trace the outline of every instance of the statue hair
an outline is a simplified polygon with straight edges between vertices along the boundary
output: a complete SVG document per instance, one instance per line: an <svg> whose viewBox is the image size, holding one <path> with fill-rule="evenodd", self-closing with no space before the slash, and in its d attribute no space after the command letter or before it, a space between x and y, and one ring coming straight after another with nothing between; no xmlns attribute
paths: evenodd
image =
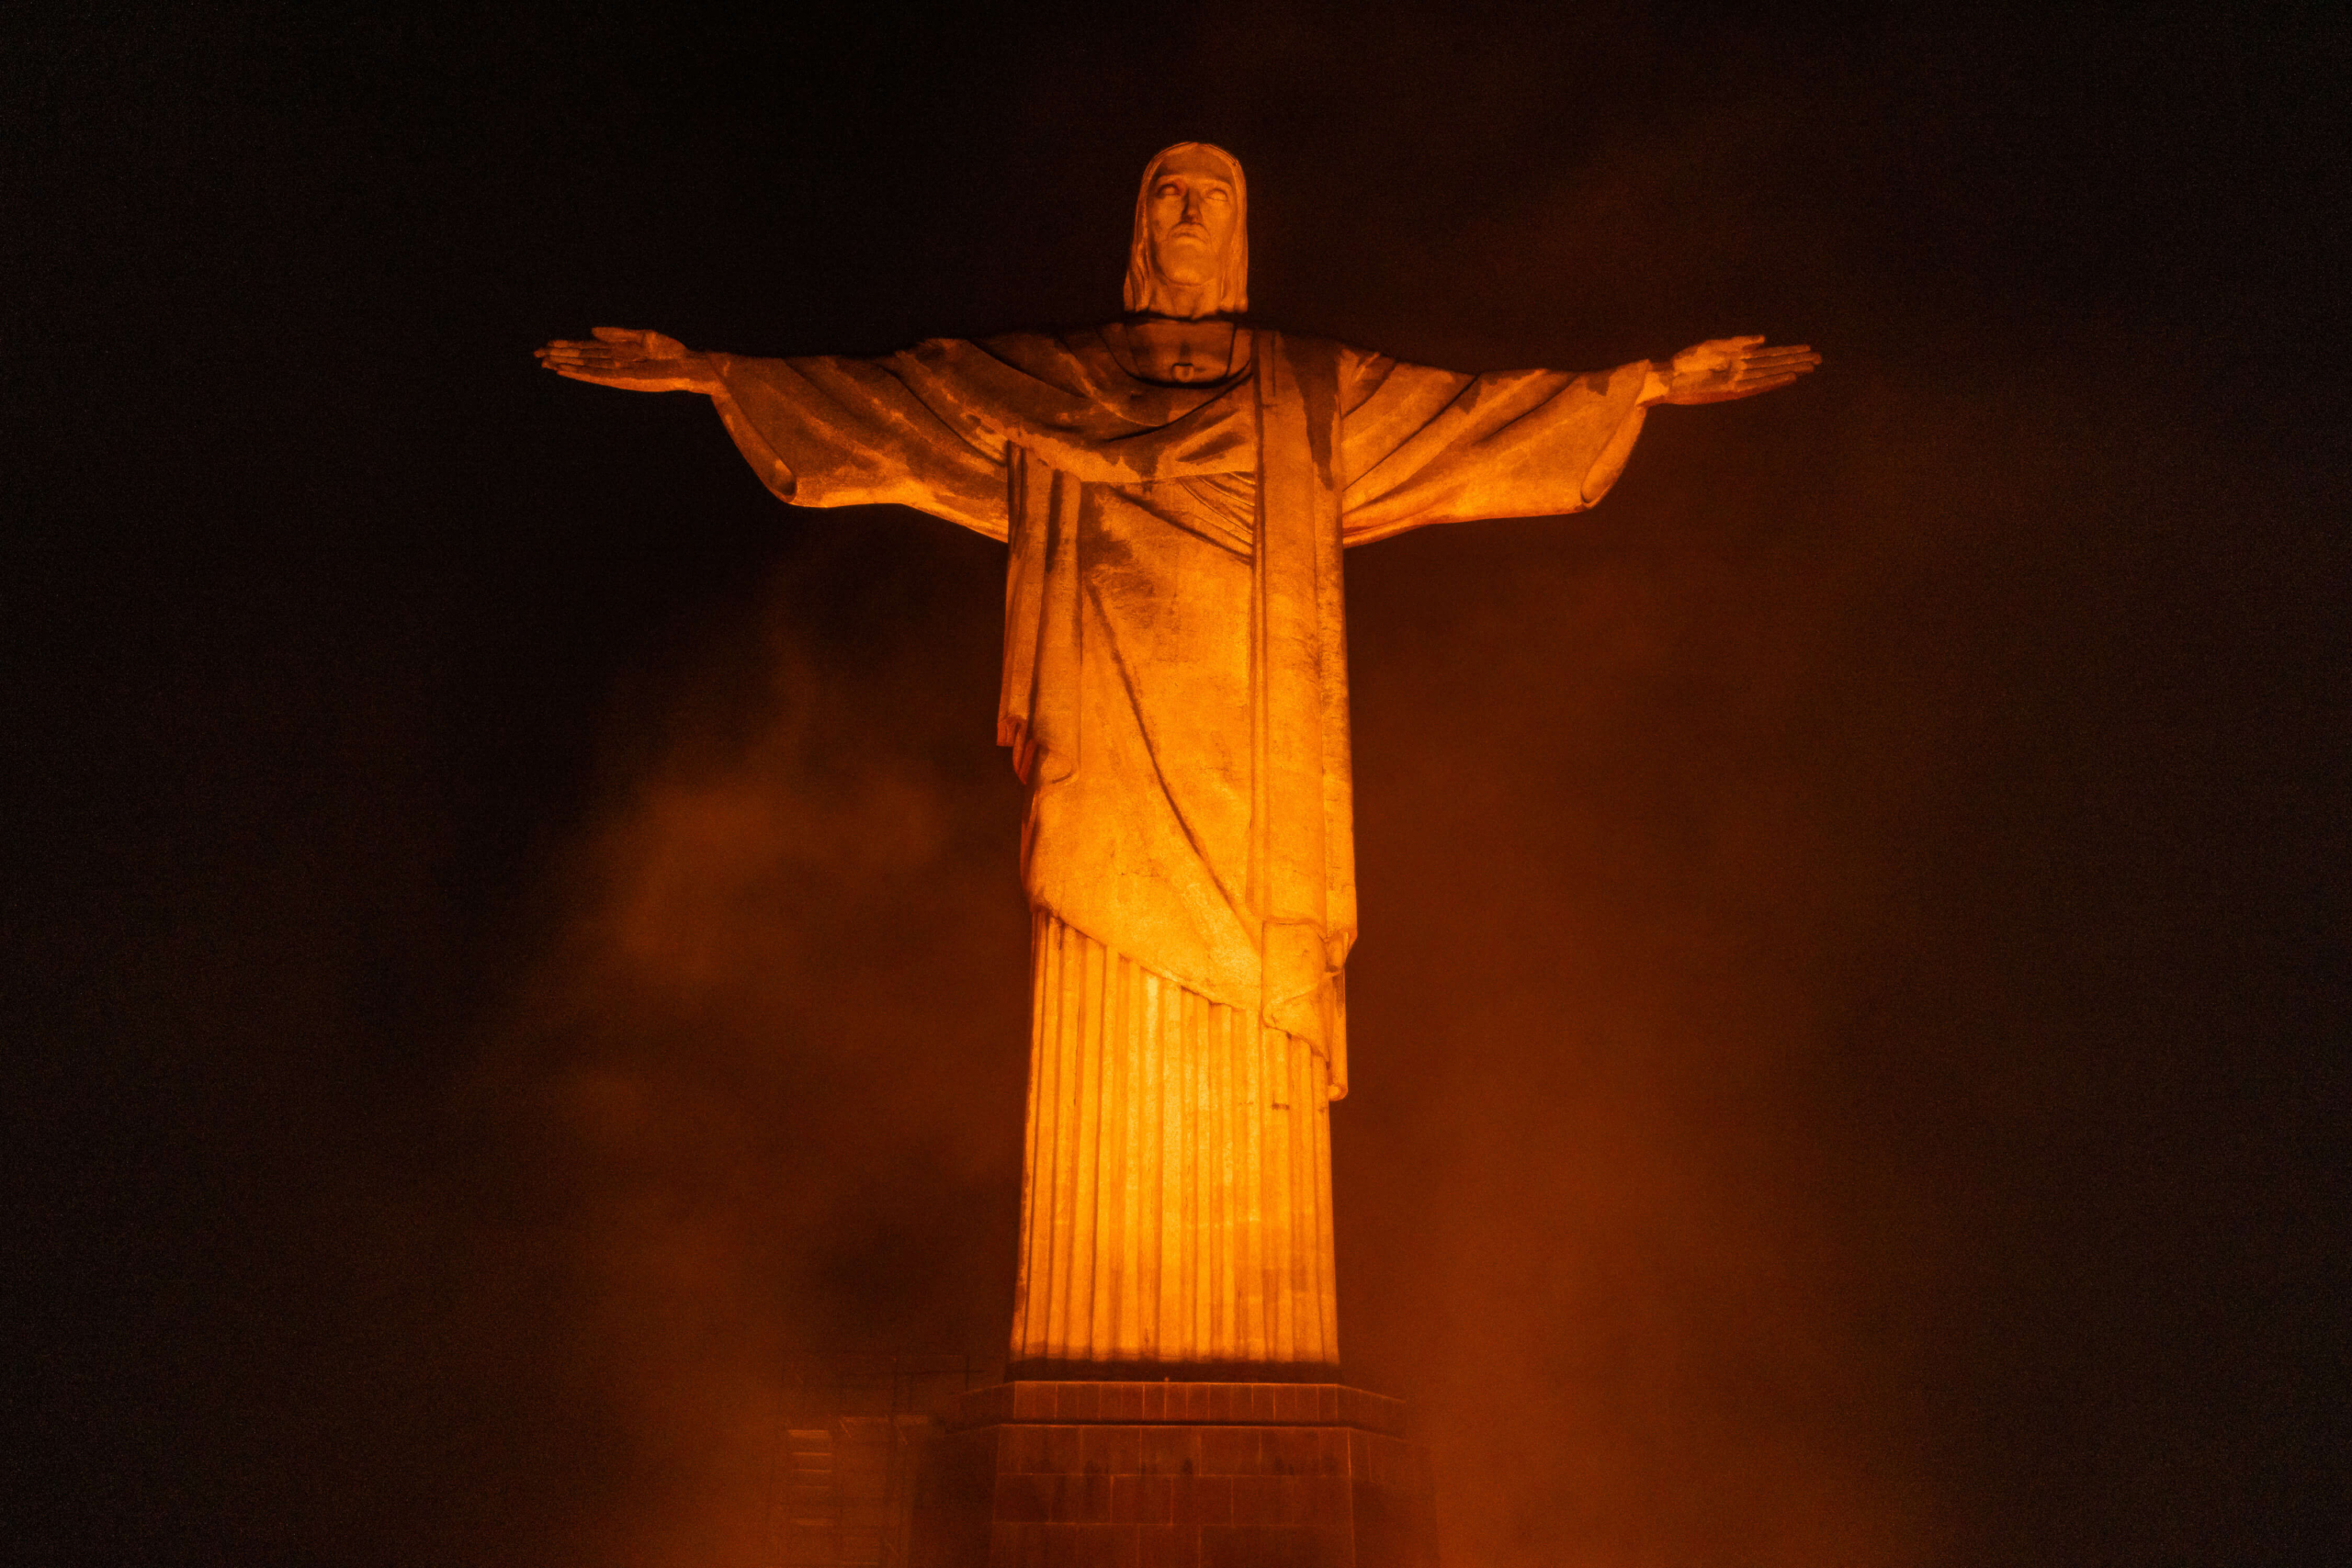
<svg viewBox="0 0 2352 1568"><path fill-rule="evenodd" d="M1154 283L1149 247L1148 205L1151 190L1164 164L1177 154L1192 152L1206 153L1223 164L1234 194L1234 222L1216 280L1216 311L1220 314L1240 314L1248 310L1247 183L1239 162L1230 153L1211 144L1182 141L1161 150L1148 162L1138 190L1129 262L1124 287L1125 308L1131 312L1147 310Z"/></svg>

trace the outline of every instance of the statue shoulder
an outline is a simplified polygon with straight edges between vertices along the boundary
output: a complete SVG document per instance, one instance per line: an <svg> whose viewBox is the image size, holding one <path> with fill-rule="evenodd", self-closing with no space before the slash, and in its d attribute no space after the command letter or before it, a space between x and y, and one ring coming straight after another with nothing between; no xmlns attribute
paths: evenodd
<svg viewBox="0 0 2352 1568"><path fill-rule="evenodd" d="M896 375L937 387L960 389L957 396L1023 399L1033 395L1040 385L1065 392L1082 390L1090 380L1084 362L1057 333L1020 332L973 338L944 337L926 339L882 358L877 362Z"/></svg>
<svg viewBox="0 0 2352 1568"><path fill-rule="evenodd" d="M1280 352L1294 372L1304 380L1322 383L1334 389L1343 406L1352 407L1367 386L1376 386L1396 363L1387 355L1331 338L1315 334L1260 329L1260 342L1269 351Z"/></svg>
<svg viewBox="0 0 2352 1568"><path fill-rule="evenodd" d="M1261 341L1280 345L1281 351L1295 365L1345 375L1352 366L1371 356L1365 352L1336 339L1307 333L1261 329Z"/></svg>
<svg viewBox="0 0 2352 1568"><path fill-rule="evenodd" d="M974 341L970 346L997 359L1047 379L1057 379L1072 367L1109 356L1099 329L1091 327L1064 331L1021 331L998 333Z"/></svg>

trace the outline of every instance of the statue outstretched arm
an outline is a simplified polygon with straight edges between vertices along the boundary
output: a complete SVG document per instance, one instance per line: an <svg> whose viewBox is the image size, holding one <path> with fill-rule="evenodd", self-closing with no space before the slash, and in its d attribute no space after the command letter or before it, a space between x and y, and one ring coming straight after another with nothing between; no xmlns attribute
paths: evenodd
<svg viewBox="0 0 2352 1568"><path fill-rule="evenodd" d="M589 340L555 340L534 353L545 367L566 378L622 389L643 391L690 391L716 394L723 389L708 358L662 333L647 330L597 327Z"/></svg>
<svg viewBox="0 0 2352 1568"><path fill-rule="evenodd" d="M934 407L907 377L910 356L762 359L720 353L697 353L660 333L599 326L587 340L557 340L536 352L542 365L566 378L632 391L697 391L711 397L732 438L763 483L780 499L795 505L819 507L882 503L904 504L1001 540L1008 535L1007 468L1002 444Z"/></svg>
<svg viewBox="0 0 2352 1568"><path fill-rule="evenodd" d="M1464 374L1402 364L1381 355L1359 355L1343 364L1341 444L1343 538L1352 547L1432 524L1571 513L1595 504L1615 481L1654 405L1732 400L1786 387L1817 365L1821 357L1807 346L1767 347L1760 336L1702 342L1665 361L1639 361L1608 371L1583 374L1534 370Z"/></svg>

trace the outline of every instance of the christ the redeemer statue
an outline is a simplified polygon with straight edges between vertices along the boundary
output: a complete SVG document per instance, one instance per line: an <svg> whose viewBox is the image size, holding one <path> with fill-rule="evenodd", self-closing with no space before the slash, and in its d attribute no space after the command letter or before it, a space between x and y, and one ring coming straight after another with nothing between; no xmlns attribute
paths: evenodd
<svg viewBox="0 0 2352 1568"><path fill-rule="evenodd" d="M1347 1092L1344 968L1357 929L1341 550L1431 524L1573 513L1596 503L1619 474L1653 404L1727 401L1783 387L1819 363L1811 350L1731 337L1608 371L1457 374L1247 323L1246 182L1236 159L1206 144L1178 143L1149 162L1136 203L1123 318L1093 330L929 342L888 356L765 359L694 351L658 333L605 328L537 351L561 375L614 388L707 393L761 479L796 507L901 502L1009 545L1000 738L1028 789L1022 869L1034 923L1032 1049L1020 1269L1009 1376L1332 1378L1338 1363L1328 1106Z"/></svg>

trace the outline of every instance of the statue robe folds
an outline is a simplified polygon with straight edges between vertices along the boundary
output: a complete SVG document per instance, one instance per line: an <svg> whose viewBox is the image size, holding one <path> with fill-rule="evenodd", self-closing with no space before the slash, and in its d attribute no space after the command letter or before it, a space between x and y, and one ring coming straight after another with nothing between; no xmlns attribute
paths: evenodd
<svg viewBox="0 0 2352 1568"><path fill-rule="evenodd" d="M771 491L797 506L902 502L1010 544L999 736L1030 789L1022 867L1036 925L1028 1155L1013 1363L1030 1372L1326 1374L1338 1361L1330 1235L1328 1102L1347 1091L1343 968L1356 932L1341 548L1434 523L1580 511L1612 483L1639 432L1645 364L1589 375L1531 371L1465 375L1410 366L1324 340L1242 330L1230 378L1180 388L1135 378L1098 332L933 341L884 358L715 356L727 429Z"/></svg>

